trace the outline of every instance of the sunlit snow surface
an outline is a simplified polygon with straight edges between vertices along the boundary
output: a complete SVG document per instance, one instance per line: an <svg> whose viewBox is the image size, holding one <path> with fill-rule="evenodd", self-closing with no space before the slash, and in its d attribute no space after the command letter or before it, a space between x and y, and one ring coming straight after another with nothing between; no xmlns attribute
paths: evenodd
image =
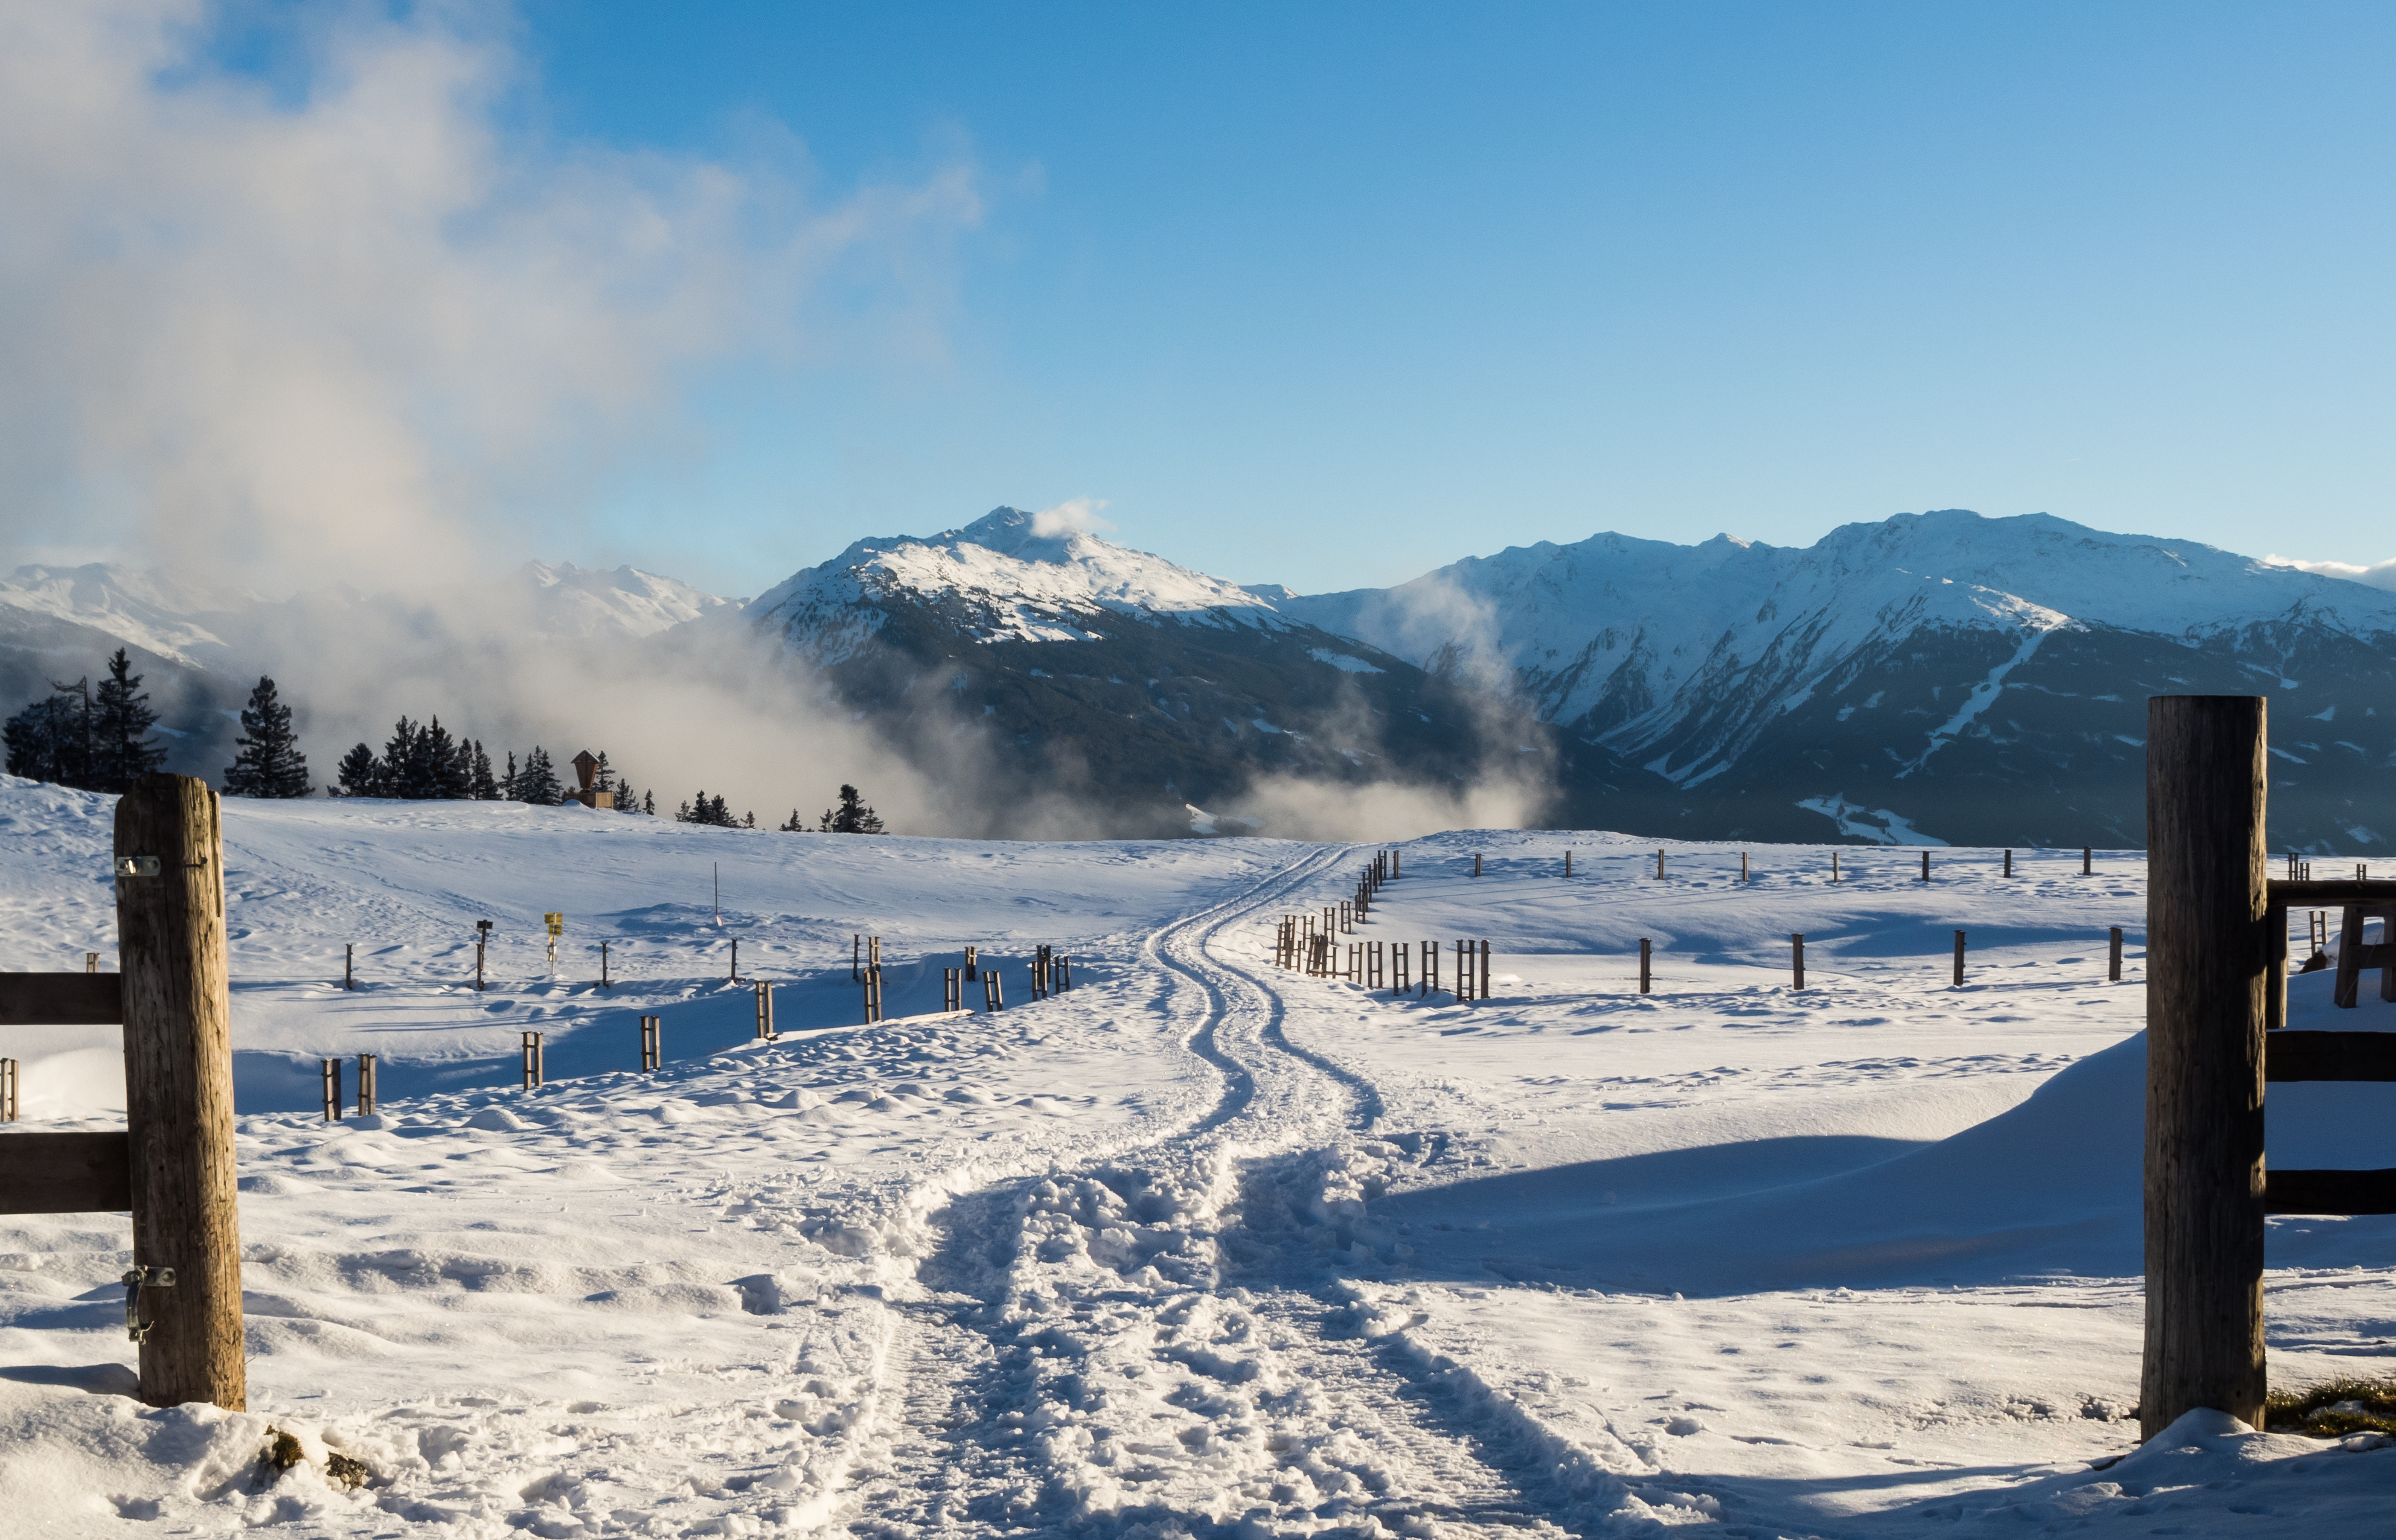
<svg viewBox="0 0 2396 1540"><path fill-rule="evenodd" d="M1834 888L1822 848L1736 848L1672 845L1659 883L1651 846L1589 833L1458 833L1414 843L1361 941L1491 940L1498 998L1471 1007L1282 975L1270 961L1272 922L1350 893L1365 851L1256 841L1045 846L788 835L503 805L226 802L252 1413L145 1409L127 1397L121 1215L0 1219L0 1530L61 1534L276 1527L296 1534L1643 1534L2249 1533L2381 1525L2396 1454L2190 1421L2134 1455L2136 1402L2142 862L2022 852L2007 883L1992 852L1881 852L1849 848ZM0 968L113 965L107 800L0 779ZM2275 1221L2268 1303L2275 1384L2383 1370L2396 1223ZM2370 1086L2273 1087L2275 1164L2388 1165L2388 1092ZM107 1126L115 1049L99 1034L9 1031L33 1128ZM383 1115L327 1126L313 1112L318 1055L380 1055ZM252 1464L270 1423L366 1461L370 1485L336 1491L310 1467L264 1483ZM969 943L1001 965L1005 1013L938 1017L940 971ZM853 935L883 936L894 1022L861 1029L848 956ZM2332 1013L2318 974L2294 984L2297 1025L2387 1026L2396 1007ZM1075 991L1032 1002L1025 959L1043 941L1074 956ZM546 1033L551 1085L512 1089L523 1030ZM638 1015L664 1016L665 1072L633 1075ZM751 976L776 980L779 1043L753 1042ZM472 989L473 920L496 923L487 991ZM2105 982L2107 925L2128 928L2128 980ZM546 909L567 915L555 978L537 937ZM1788 989L1789 933L1805 933L1809 989ZM1639 937L1654 940L1656 993L1633 993ZM1969 933L1968 986L1949 987L1954 928ZM339 989L342 945L356 945L361 989ZM595 988L601 939L618 985Z"/></svg>

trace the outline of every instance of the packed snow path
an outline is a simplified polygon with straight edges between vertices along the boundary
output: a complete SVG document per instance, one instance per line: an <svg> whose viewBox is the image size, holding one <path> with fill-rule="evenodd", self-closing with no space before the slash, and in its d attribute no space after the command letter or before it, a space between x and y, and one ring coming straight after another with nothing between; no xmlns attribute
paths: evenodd
<svg viewBox="0 0 2396 1540"><path fill-rule="evenodd" d="M2253 1533L2256 1521L2370 1529L2396 1453L2198 1425L2136 1454L2139 863L2028 855L2004 883L1992 853L1942 852L1927 885L1908 854L1855 852L1833 887L1820 850L1758 849L1746 884L1734 850L1674 845L1671 883L1651 881L1652 847L1598 835L1479 832L1414 842L1365 934L1380 941L1491 937L1498 999L1393 998L1273 968L1272 923L1347 892L1364 851L1243 841L1080 847L805 839L532 808L228 803L252 1413L143 1409L126 1396L122 1219L76 1215L0 1221L0 1489L34 1533L263 1528L313 1535L832 1533L876 1535L1852 1534ZM2275 1384L2376 1371L2396 1309L2396 1223L2290 1218L2273 1223L2269 1304ZM43 967L108 946L107 801L0 780L0 967ZM2384 1165L2379 1087L2273 1088L2271 1158L2288 1164ZM965 941L1008 971L1012 1009L857 1028L845 961L855 932L884 936L896 1012L927 1009ZM25 1060L38 1126L106 1126L108 1049L55 1034L0 1045ZM459 981L473 917L520 937L558 907L582 949L611 939L619 982L597 991L578 951L552 975L516 939L485 994ZM306 1111L313 1053L386 1055L384 1115L326 1126ZM725 977L734 935L744 964L783 980L781 1042L749 1042L749 990ZM1078 989L1045 1002L1022 999L1022 958L1041 940L1072 951ZM549 1031L554 1084L513 1090L507 1050L519 1029ZM2298 1023L2387 1028L2396 1007L2329 1015L2320 974L2296 982ZM665 1016L665 1071L630 1074L635 1014ZM298 1434L311 1459L280 1476L257 1466L269 1426ZM2131 979L2103 981L2106 925L2132 927ZM1786 988L1786 933L1804 930L1813 988ZM1947 983L1950 927L1971 928L1971 983ZM1657 938L1657 995L1631 988L1638 936ZM328 1447L366 1462L366 1487L326 1482ZM361 991L334 988L350 942L372 962Z"/></svg>

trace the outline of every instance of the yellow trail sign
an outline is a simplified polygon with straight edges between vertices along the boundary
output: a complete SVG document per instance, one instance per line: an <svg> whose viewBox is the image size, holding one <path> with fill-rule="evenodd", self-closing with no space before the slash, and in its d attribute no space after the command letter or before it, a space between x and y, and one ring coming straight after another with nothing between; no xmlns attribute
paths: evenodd
<svg viewBox="0 0 2396 1540"><path fill-rule="evenodd" d="M564 924L563 913L550 912L543 915L549 935L553 938L562 935Z"/></svg>

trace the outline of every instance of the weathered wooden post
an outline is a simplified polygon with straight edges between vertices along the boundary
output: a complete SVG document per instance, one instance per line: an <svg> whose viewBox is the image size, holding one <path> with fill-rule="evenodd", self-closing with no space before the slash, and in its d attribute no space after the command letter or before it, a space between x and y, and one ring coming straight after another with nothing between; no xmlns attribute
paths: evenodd
<svg viewBox="0 0 2396 1540"><path fill-rule="evenodd" d="M2093 847L2083 847L2083 876L2093 875ZM2150 699L2166 698L2203 698L2201 697L2150 697ZM2223 698L2238 698L2236 697L2219 697Z"/></svg>
<svg viewBox="0 0 2396 1540"><path fill-rule="evenodd" d="M1666 854L1664 850L1659 848L1657 854L1656 877L1658 881L1666 880Z"/></svg>
<svg viewBox="0 0 2396 1540"><path fill-rule="evenodd" d="M1926 883L1931 880L1930 868L1930 854L1928 848L1924 847L1921 853L1921 870L1920 881Z"/></svg>
<svg viewBox="0 0 2396 1540"><path fill-rule="evenodd" d="M2144 1176L2146 1310L2140 1414L2143 1434L2150 1438L2191 1408L2214 1408L2259 1427L2267 1386L2261 1311L2265 1228L2263 1093L2268 962L2265 830L2267 706L2264 697L2150 697L2148 740L2147 1095Z"/></svg>
<svg viewBox="0 0 2396 1540"><path fill-rule="evenodd" d="M738 983L739 979L738 964L738 950L739 943L738 936L730 937L730 965L728 982Z"/></svg>
<svg viewBox="0 0 2396 1540"><path fill-rule="evenodd" d="M983 969L982 979L985 986L985 1010L994 1013L1004 1010L1003 989L999 972L995 969Z"/></svg>
<svg viewBox="0 0 2396 1540"><path fill-rule="evenodd" d="M862 963L862 948L863 938L861 934L853 934L852 955L852 982L860 981L863 976Z"/></svg>
<svg viewBox="0 0 2396 1540"><path fill-rule="evenodd" d="M353 944L345 944L344 975L343 988L345 991L354 989L353 974Z"/></svg>
<svg viewBox="0 0 2396 1540"><path fill-rule="evenodd" d="M1476 852L1473 856L1473 869L1472 875L1477 878L1482 875L1482 856L1480 853Z"/></svg>
<svg viewBox="0 0 2396 1540"><path fill-rule="evenodd" d="M1741 851L1741 871L1740 880L1743 883L1750 881L1749 857L1749 852Z"/></svg>
<svg viewBox="0 0 2396 1540"><path fill-rule="evenodd" d="M485 974L486 942L483 938L476 941L475 989L481 993L485 989Z"/></svg>
<svg viewBox="0 0 2396 1540"><path fill-rule="evenodd" d="M969 946L965 949L964 976L965 982L972 982L977 980L978 976L978 946Z"/></svg>
<svg viewBox="0 0 2396 1540"><path fill-rule="evenodd" d="M1962 989L1964 983L1966 947L1966 931L1958 928L1953 934L1953 951L1952 982L1955 989Z"/></svg>
<svg viewBox="0 0 2396 1540"><path fill-rule="evenodd" d="M2122 976L2123 939L2123 927L2114 926L2110 928L2109 951L2109 982L2120 982Z"/></svg>
<svg viewBox="0 0 2396 1540"><path fill-rule="evenodd" d="M20 1062L14 1058L0 1058L0 1122L19 1122Z"/></svg>
<svg viewBox="0 0 2396 1540"><path fill-rule="evenodd" d="M1491 976L1490 966L1490 943L1485 939L1479 942L1478 952L1479 974L1478 999L1486 1000L1490 998Z"/></svg>
<svg viewBox="0 0 2396 1540"><path fill-rule="evenodd" d="M1569 848L1564 852L1564 877L1569 879L1572 875L1572 867L1573 852Z"/></svg>
<svg viewBox="0 0 2396 1540"><path fill-rule="evenodd" d="M1638 993L1644 996L1651 993L1651 939L1642 936L1639 941Z"/></svg>
<svg viewBox="0 0 2396 1540"><path fill-rule="evenodd" d="M877 1025L883 1018L882 977L878 967L871 967L866 970L863 979L863 1004L864 1025Z"/></svg>
<svg viewBox="0 0 2396 1540"><path fill-rule="evenodd" d="M378 1056L372 1054L358 1055L357 1109L361 1115L373 1114L377 1109L377 1077Z"/></svg>
<svg viewBox="0 0 2396 1540"><path fill-rule="evenodd" d="M755 1039L773 1042L778 1036L774 1016L773 987L769 982L760 979L754 982Z"/></svg>
<svg viewBox="0 0 2396 1540"><path fill-rule="evenodd" d="M2003 876L2008 879L2013 878L2013 851L2008 847L2003 853Z"/></svg>
<svg viewBox="0 0 2396 1540"><path fill-rule="evenodd" d="M521 1045L523 1089L538 1088L544 1083L545 1057L543 1033L536 1031L523 1031Z"/></svg>
<svg viewBox="0 0 2396 1540"><path fill-rule="evenodd" d="M1391 876L1392 880L1397 880L1401 875L1402 851L1393 847L1391 852Z"/></svg>
<svg viewBox="0 0 2396 1540"><path fill-rule="evenodd" d="M87 975L95 975L100 972L99 965L100 953L96 952L86 952L85 957Z"/></svg>
<svg viewBox="0 0 2396 1540"><path fill-rule="evenodd" d="M943 968L943 1013L956 1013L962 1011L962 968Z"/></svg>
<svg viewBox="0 0 2396 1540"><path fill-rule="evenodd" d="M1792 951L1792 989L1803 990L1806 988L1804 967L1804 936L1802 933L1793 933L1790 937Z"/></svg>
<svg viewBox="0 0 2396 1540"><path fill-rule="evenodd" d="M222 850L218 797L202 779L153 773L140 777L117 803L114 841L133 1239L128 1310L139 1324L140 1397L153 1406L206 1401L231 1411L246 1409Z"/></svg>
<svg viewBox="0 0 2396 1540"><path fill-rule="evenodd" d="M1840 865L1840 856L1837 850L1833 849L1830 855L1831 869L1831 881L1835 884L1841 881Z"/></svg>
<svg viewBox="0 0 2396 1540"><path fill-rule="evenodd" d="M640 1049L641 1069L643 1073L654 1072L661 1067L661 1016L643 1016L639 1017L640 1029Z"/></svg>
<svg viewBox="0 0 2396 1540"><path fill-rule="evenodd" d="M1435 940L1419 942L1424 962L1421 976L1420 997L1427 1000L1429 993L1439 991L1440 960L1440 946Z"/></svg>
<svg viewBox="0 0 2396 1540"><path fill-rule="evenodd" d="M601 963L601 973L600 987L605 990L612 988L609 971L609 943L604 940L600 943Z"/></svg>
<svg viewBox="0 0 2396 1540"><path fill-rule="evenodd" d="M340 1061L337 1058L325 1058L320 1060L320 1072L322 1105L322 1121L341 1121L343 1107L340 1078Z"/></svg>

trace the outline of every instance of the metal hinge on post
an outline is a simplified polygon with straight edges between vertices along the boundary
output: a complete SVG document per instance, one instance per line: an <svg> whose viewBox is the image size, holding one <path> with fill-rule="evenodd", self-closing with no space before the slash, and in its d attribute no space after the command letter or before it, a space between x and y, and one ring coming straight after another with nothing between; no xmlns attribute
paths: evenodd
<svg viewBox="0 0 2396 1540"><path fill-rule="evenodd" d="M126 1270L121 1281L126 1289L126 1320L129 1340L137 1344L144 1343L154 1329L155 1320L146 1322L140 1321L140 1301L144 1286L153 1289L174 1286L176 1270L170 1267L138 1266Z"/></svg>

